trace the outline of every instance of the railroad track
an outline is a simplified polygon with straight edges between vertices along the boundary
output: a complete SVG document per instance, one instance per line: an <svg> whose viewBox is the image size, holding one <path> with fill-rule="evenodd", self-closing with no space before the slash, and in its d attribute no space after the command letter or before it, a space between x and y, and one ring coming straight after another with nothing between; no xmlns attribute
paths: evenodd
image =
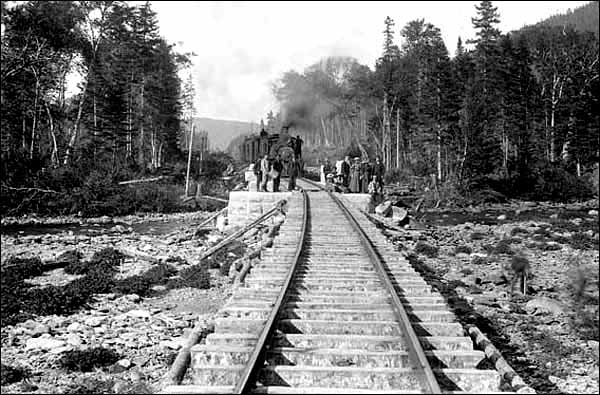
<svg viewBox="0 0 600 395"><path fill-rule="evenodd" d="M477 369L477 365L486 358L484 352L473 350L473 344L446 304L443 297L431 288L364 215L332 194L322 191L316 184L300 180L299 185L305 190L293 198L286 219L270 252L263 254L260 264L252 269L243 288L239 288L221 311L221 317L216 320L215 331L206 338L206 342L191 349L191 363L187 374L193 384L174 386L164 392L191 393L457 393L465 392L486 393L502 392L501 375L495 370Z"/></svg>

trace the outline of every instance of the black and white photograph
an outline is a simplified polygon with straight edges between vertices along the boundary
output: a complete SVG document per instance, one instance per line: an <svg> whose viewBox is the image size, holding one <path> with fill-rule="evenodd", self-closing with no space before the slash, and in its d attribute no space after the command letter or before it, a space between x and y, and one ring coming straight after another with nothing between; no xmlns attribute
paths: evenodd
<svg viewBox="0 0 600 395"><path fill-rule="evenodd" d="M597 394L599 390L599 191L600 121L599 1L4 1L0 1L0 290L1 394L393 394L416 393Z"/></svg>

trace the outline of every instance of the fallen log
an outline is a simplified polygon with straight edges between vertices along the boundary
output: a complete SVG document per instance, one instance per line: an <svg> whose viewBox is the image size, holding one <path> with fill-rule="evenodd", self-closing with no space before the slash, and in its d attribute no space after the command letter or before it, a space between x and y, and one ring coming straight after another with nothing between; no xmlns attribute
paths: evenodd
<svg viewBox="0 0 600 395"><path fill-rule="evenodd" d="M119 182L118 184L121 185L125 185L138 183L151 182L157 181L163 179L170 178L167 176L161 176L157 177L142 179L137 179Z"/></svg>
<svg viewBox="0 0 600 395"><path fill-rule="evenodd" d="M202 195L194 197L196 200L201 199L205 199L212 200L223 203L228 203L228 201L229 200L225 199L214 197L207 195Z"/></svg>
<svg viewBox="0 0 600 395"><path fill-rule="evenodd" d="M282 206L285 202L284 198L275 204L275 206L258 218L249 224L240 229L224 239L216 245L203 252L198 259L200 261L206 258L248 231L250 229L257 225L280 210Z"/></svg>
<svg viewBox="0 0 600 395"><path fill-rule="evenodd" d="M198 228L201 228L215 219L220 215L225 213L227 209L227 207L225 207L214 214L200 224L199 223Z"/></svg>

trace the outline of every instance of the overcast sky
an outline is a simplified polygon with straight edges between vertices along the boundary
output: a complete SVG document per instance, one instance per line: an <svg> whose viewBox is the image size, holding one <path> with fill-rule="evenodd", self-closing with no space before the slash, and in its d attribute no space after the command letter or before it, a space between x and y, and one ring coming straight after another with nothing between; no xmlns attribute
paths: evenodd
<svg viewBox="0 0 600 395"><path fill-rule="evenodd" d="M193 76L196 90L196 110L199 117L257 122L271 109L276 113L278 106L271 92L271 85L286 71L293 69L299 71L327 56L350 56L372 68L382 49L384 20L388 14L395 22L395 43L401 45L399 32L407 22L420 18L439 27L449 52L453 55L459 35L464 41L475 36L470 19L476 15L475 6L479 1L316 2L224 2L152 1L152 6L158 15L161 34L180 51L192 51L199 55L194 58ZM537 22L551 15L581 6L588 1L493 1L500 15L500 30L506 32Z"/></svg>

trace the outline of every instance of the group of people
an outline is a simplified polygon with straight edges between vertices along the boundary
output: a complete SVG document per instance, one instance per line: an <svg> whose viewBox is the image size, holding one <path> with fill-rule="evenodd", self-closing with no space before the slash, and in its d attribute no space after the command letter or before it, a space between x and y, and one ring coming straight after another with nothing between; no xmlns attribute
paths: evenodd
<svg viewBox="0 0 600 395"><path fill-rule="evenodd" d="M279 192L280 188L281 175L284 169L284 163L282 160L280 155L278 155L271 161L266 153L262 159L258 159L254 165L254 171L257 181L257 192L269 192L267 189L267 184L269 180L273 180L271 192ZM294 155L291 159L287 166L287 174L289 178L288 182L287 191L293 191L296 187L296 180L301 172L301 167L300 163Z"/></svg>
<svg viewBox="0 0 600 395"><path fill-rule="evenodd" d="M376 157L375 163L370 163L366 158L361 162L361 158L355 157L352 162L347 155L344 160L337 163L334 168L327 158L322 166L321 181L327 185L338 188L344 192L355 193L368 193L374 195L383 194L383 179L385 172L385 167L381 161L380 156Z"/></svg>

